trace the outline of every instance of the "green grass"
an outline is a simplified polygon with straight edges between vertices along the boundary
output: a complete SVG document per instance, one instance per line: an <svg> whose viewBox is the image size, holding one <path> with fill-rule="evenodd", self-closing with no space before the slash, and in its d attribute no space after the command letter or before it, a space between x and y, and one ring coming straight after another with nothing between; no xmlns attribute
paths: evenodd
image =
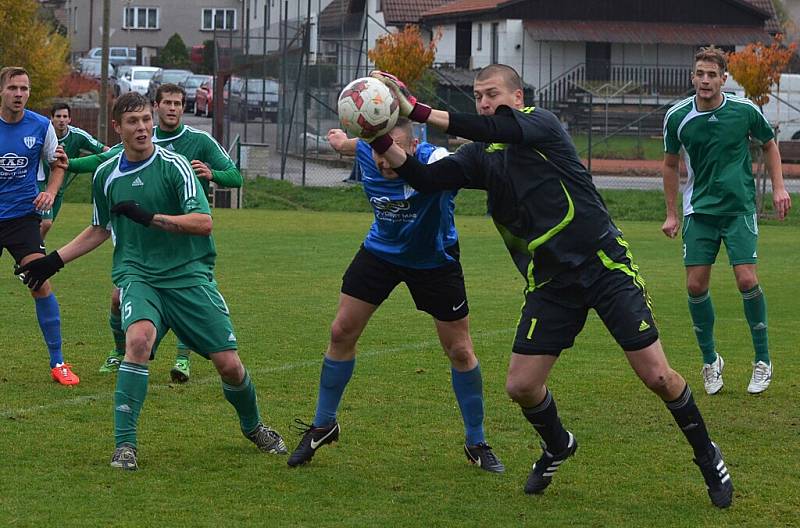
<svg viewBox="0 0 800 528"><path fill-rule="evenodd" d="M598 133L592 135L592 158L613 159L662 160L664 156L664 144L662 138L645 136L638 138L634 136L613 136L603 142L603 135ZM572 137L577 150L583 159L588 156L588 134L573 134Z"/></svg>
<svg viewBox="0 0 800 528"><path fill-rule="evenodd" d="M289 182L263 178L245 181L244 204L247 209L261 209L293 211L344 212L372 212L366 198L360 185L353 185L330 188L296 186ZM636 220L645 221L663 221L665 212L662 191L629 190L600 190L601 194L616 221ZM457 212L459 216L486 215L486 195L484 191L466 189L459 191L457 199ZM90 203L89 175L82 175L67 190L65 201L76 203ZM766 218L761 221L762 224L800 225L800 214L789 215L785 222L779 222ZM771 213L771 197L767 194L766 201L769 205L766 212L768 217ZM800 197L794 196L795 204L800 203Z"/></svg>
<svg viewBox="0 0 800 528"><path fill-rule="evenodd" d="M525 497L521 488L539 446L530 427L504 393L504 379L523 285L489 220L478 215L458 218L471 312L471 331L484 374L487 437L508 468L505 475L490 475L467 465L461 450L463 431L450 386L448 365L439 347L430 318L416 311L406 289L399 288L375 315L362 338L355 374L341 405L342 441L319 452L310 466L289 470L283 458L261 454L240 435L234 412L224 400L212 365L195 357L192 381L183 387L168 384L175 340L169 334L151 368L150 389L140 421L140 472L128 475L111 469L113 377L96 373L112 343L107 324L111 244L69 265L53 279L61 305L66 356L82 379L80 386L65 389L49 381L46 356L28 292L11 273L7 253L1 260L0 299L3 370L0 386L0 526L150 527L287 526L727 526L768 527L796 525L800 508L797 405L800 364L793 360L800 335L795 316L800 283L792 279L799 247L795 229L762 227L760 276L770 306L770 341L777 372L771 389L758 398L746 394L752 351L739 296L724 262L714 273L718 347L726 359L725 389L718 397L705 396L699 375L700 359L687 314L679 242L664 239L656 222L621 222L653 295L663 340L672 365L689 379L713 436L723 449L736 486L734 508L724 512L712 508L688 448L664 406L640 384L597 317L592 315L573 349L564 353L550 380L564 424L577 434L581 447L542 497ZM232 311L243 359L253 375L265 420L282 432L293 449L299 439L289 427L294 418L312 418L321 361L336 308L341 276L370 224L371 214L299 211L221 210L215 213L219 284ZM90 207L67 203L50 236L49 247L57 248L89 222Z"/></svg>

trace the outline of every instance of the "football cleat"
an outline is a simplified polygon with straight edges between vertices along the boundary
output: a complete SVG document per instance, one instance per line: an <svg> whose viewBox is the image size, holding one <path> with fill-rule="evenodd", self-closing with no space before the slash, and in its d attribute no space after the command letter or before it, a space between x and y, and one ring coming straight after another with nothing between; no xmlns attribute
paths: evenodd
<svg viewBox="0 0 800 528"><path fill-rule="evenodd" d="M753 364L753 369L751 378L747 390L751 394L758 394L767 390L771 381L772 373L772 365L761 361L759 361Z"/></svg>
<svg viewBox="0 0 800 528"><path fill-rule="evenodd" d="M190 375L190 359L187 357L177 357L175 364L170 371L170 377L173 382L178 383L184 383L188 382Z"/></svg>
<svg viewBox="0 0 800 528"><path fill-rule="evenodd" d="M294 419L300 426L292 426L300 430L302 438L298 446L291 454L287 462L290 467L295 467L309 462L313 457L317 449L323 445L338 441L340 430L339 422L335 422L327 427L317 427L305 423L298 419Z"/></svg>
<svg viewBox="0 0 800 528"><path fill-rule="evenodd" d="M722 374L724 366L724 361L721 356L722 355L717 354L717 358L712 364L704 364L701 371L704 383L704 387L708 395L717 394L723 387L723 381Z"/></svg>
<svg viewBox="0 0 800 528"><path fill-rule="evenodd" d="M726 508L730 506L732 501L733 487L730 475L726 466L722 458L722 453L716 444L712 442L713 451L708 456L701 459L694 459L694 462L700 469L707 487L708 494L714 506L721 508Z"/></svg>
<svg viewBox="0 0 800 528"><path fill-rule="evenodd" d="M561 452L557 454L550 453L547 449L546 443L542 442L542 446L543 452L541 456L534 464L526 482L524 489L526 494L541 494L550 485L553 476L563 462L570 457L576 452L578 445L574 435L568 431L568 440L567 447Z"/></svg>
<svg viewBox="0 0 800 528"><path fill-rule="evenodd" d="M62 363L51 369L51 376L54 381L56 381L62 385L77 385L80 381L79 377L71 371L71 365L64 363Z"/></svg>
<svg viewBox="0 0 800 528"><path fill-rule="evenodd" d="M249 433L242 433L261 450L273 454L286 454L288 451L285 445L284 441L279 433L261 423L259 423L255 429Z"/></svg>
<svg viewBox="0 0 800 528"><path fill-rule="evenodd" d="M503 473L506 468L493 452L491 447L484 442L470 446L464 445L464 451L470 463L474 464L486 471L496 473Z"/></svg>
<svg viewBox="0 0 800 528"><path fill-rule="evenodd" d="M122 361L124 357L124 353L120 354L114 349L108 356L103 364L98 371L101 373L113 373L118 371Z"/></svg>
<svg viewBox="0 0 800 528"><path fill-rule="evenodd" d="M128 443L124 443L117 447L114 451L110 465L115 468L130 471L134 471L138 469L137 458L137 448Z"/></svg>

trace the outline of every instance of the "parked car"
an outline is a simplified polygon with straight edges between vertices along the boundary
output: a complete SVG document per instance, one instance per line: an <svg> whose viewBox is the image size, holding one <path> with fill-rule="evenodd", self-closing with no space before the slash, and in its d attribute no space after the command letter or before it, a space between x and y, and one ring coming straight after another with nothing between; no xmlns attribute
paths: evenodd
<svg viewBox="0 0 800 528"><path fill-rule="evenodd" d="M194 111L196 98L196 93L200 85L212 78L210 75L191 75L184 80L180 85L186 90L186 103L185 107L187 112Z"/></svg>
<svg viewBox="0 0 800 528"><path fill-rule="evenodd" d="M159 69L152 77L149 82L147 94L151 101L155 101L156 92L161 85L167 83L180 84L188 77L192 75L192 72L188 70L178 69Z"/></svg>
<svg viewBox="0 0 800 528"><path fill-rule="evenodd" d="M279 83L272 79L250 79L246 81L236 78L232 78L231 91L229 102L229 112L232 117L244 122L252 117L264 117L269 121L274 122L277 118L279 95Z"/></svg>
<svg viewBox="0 0 800 528"><path fill-rule="evenodd" d="M159 69L158 67L140 66L121 66L117 73L117 78L115 90L117 96L130 92L136 92L143 95L147 94L150 80Z"/></svg>
<svg viewBox="0 0 800 528"><path fill-rule="evenodd" d="M77 68L79 72L85 76L99 79L101 76L101 61L98 59L82 58L78 60ZM108 73L109 77L114 76L114 66L109 61L108 68Z"/></svg>
<svg viewBox="0 0 800 528"><path fill-rule="evenodd" d="M126 64L132 65L136 64L136 48L118 47L109 47L109 60L114 66ZM98 47L91 49L87 54L87 58L100 60L102 57L102 48Z"/></svg>
<svg viewBox="0 0 800 528"><path fill-rule="evenodd" d="M208 81L203 82L197 89L195 95L195 99L194 114L198 116L204 114L207 118L213 114L214 80L212 76Z"/></svg>

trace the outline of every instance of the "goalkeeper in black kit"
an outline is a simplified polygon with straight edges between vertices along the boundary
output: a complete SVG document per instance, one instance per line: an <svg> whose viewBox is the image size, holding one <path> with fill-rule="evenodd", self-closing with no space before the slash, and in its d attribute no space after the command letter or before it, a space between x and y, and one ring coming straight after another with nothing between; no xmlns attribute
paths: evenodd
<svg viewBox="0 0 800 528"><path fill-rule="evenodd" d="M553 114L545 109L524 106L522 81L512 67L496 63L479 71L473 84L477 115L445 112L418 103L399 79L380 71L371 74L384 82L400 102L401 115L476 142L462 146L455 154L429 165L421 164L395 144L387 134L371 141L372 148L410 185L422 193L461 188L485 189L491 216L513 260L527 282L524 303L515 336L505 388L542 439L542 452L529 474L523 490L529 494L542 494L563 462L576 453L577 438L561 424L554 397L545 383L562 350L572 347L585 322L589 308L594 309L626 355L631 366L645 385L663 400L694 451L694 462L700 467L712 504L723 509L731 505L733 485L719 447L712 442L701 414L683 377L671 368L663 352L644 281L626 240L614 223L567 133Z"/></svg>

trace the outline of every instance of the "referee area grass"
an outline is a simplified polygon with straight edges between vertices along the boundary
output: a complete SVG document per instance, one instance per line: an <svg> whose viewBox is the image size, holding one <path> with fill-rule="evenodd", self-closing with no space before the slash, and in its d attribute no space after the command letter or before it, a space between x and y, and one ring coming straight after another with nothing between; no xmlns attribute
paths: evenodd
<svg viewBox="0 0 800 528"><path fill-rule="evenodd" d="M467 464L462 451L463 427L450 384L449 365L440 348L430 316L417 312L404 286L397 289L373 317L360 342L355 371L340 408L341 442L321 448L310 465L289 470L285 458L261 453L240 434L234 410L224 399L218 377L211 364L193 355L191 382L181 386L168 382L175 351L175 335L168 334L150 368L149 391L139 423L139 472L127 473L112 469L114 376L97 373L113 343L108 328L111 243L69 265L52 279L61 307L65 356L82 380L78 387L64 388L49 380L47 357L28 291L11 272L13 261L6 252L0 260L1 357L5 366L0 377L0 527L18 527L419 526L676 526L797 526L800 507L798 396L800 365L795 359L800 332L796 320L800 283L794 278L799 246L796 228L762 224L759 275L767 297L775 378L769 390L758 397L747 394L753 351L740 300L724 253L712 273L718 347L726 362L724 390L711 398L702 389L700 358L688 315L679 240L666 240L657 221L618 220L651 293L665 348L673 367L687 377L713 437L721 446L736 487L732 509L721 511L712 507L688 446L664 405L641 384L593 311L574 348L563 353L549 380L565 426L575 433L581 448L565 463L543 496L527 496L521 491L532 462L540 455L538 436L505 394L504 381L524 285L488 217L457 215L473 339L484 377L487 439L508 469L504 475L489 474ZM296 417L308 422L313 418L320 367L337 303L341 277L372 221L369 213L301 211L216 210L217 280L230 308L243 360L256 384L263 420L283 434L290 451L300 439L290 427ZM48 238L48 247L55 250L90 223L90 205L66 203Z"/></svg>

